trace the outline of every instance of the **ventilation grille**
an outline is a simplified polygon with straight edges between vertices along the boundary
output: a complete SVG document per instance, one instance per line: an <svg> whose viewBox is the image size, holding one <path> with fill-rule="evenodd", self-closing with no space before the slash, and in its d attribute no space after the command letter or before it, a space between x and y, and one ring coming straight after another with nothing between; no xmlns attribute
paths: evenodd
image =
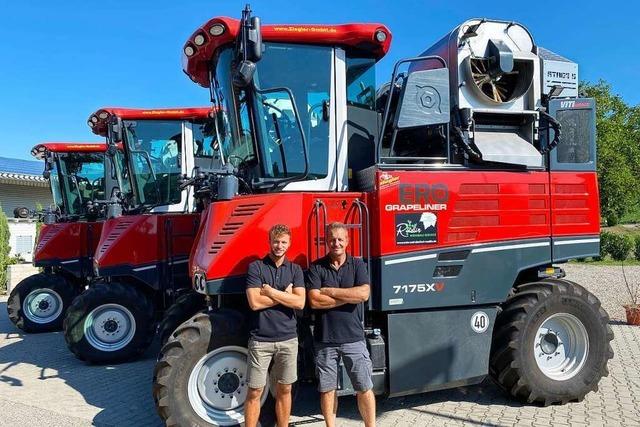
<svg viewBox="0 0 640 427"><path fill-rule="evenodd" d="M62 226L59 224L53 224L46 227L46 232L41 236L37 245L36 251L40 251L53 237L55 235L61 230Z"/></svg>
<svg viewBox="0 0 640 427"><path fill-rule="evenodd" d="M98 255L103 255L110 247L124 232L128 228L134 223L134 219L125 218L127 219L120 218L118 222L113 228L110 232L108 236L104 239L98 251Z"/></svg>
<svg viewBox="0 0 640 427"><path fill-rule="evenodd" d="M214 237L214 240L208 252L208 253L215 256L225 245L231 238L235 234L246 224L248 223L251 218L265 204L261 203L255 203L251 204L241 204L235 207L226 223L219 230Z"/></svg>

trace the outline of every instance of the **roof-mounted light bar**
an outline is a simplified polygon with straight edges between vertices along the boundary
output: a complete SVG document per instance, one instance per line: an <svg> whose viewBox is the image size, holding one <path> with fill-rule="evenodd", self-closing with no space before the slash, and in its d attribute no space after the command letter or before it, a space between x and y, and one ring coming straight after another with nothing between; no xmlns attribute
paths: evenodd
<svg viewBox="0 0 640 427"><path fill-rule="evenodd" d="M392 35L388 28L382 24L372 23L357 23L353 24L331 25L299 24L290 25L286 24L266 25L261 26L262 41L272 42L310 44L345 47L359 50L372 55L378 60L387 53L391 43ZM204 87L209 87L209 64L215 53L219 47L233 43L241 29L239 20L225 17L217 17L211 19L193 33L183 46L183 71L196 83Z"/></svg>

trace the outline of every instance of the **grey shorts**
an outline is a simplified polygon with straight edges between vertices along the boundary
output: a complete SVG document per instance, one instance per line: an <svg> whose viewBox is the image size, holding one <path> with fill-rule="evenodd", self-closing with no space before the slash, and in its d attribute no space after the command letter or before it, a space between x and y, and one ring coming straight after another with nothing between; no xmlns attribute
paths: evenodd
<svg viewBox="0 0 640 427"><path fill-rule="evenodd" d="M348 375L355 390L361 392L369 390L373 388L372 377L372 363L364 340L359 342L340 344L332 344L314 343L315 349L316 374L319 380L318 392L325 392L337 389L338 381L338 371L340 358L342 358L344 364Z"/></svg>
<svg viewBox="0 0 640 427"><path fill-rule="evenodd" d="M256 341L252 339L249 341L247 363L248 367L247 378L247 383L250 388L259 389L265 387L267 380L269 367L273 359L271 377L277 382L283 384L293 384L297 379L297 368L298 338L294 338L289 340L276 342L266 342Z"/></svg>

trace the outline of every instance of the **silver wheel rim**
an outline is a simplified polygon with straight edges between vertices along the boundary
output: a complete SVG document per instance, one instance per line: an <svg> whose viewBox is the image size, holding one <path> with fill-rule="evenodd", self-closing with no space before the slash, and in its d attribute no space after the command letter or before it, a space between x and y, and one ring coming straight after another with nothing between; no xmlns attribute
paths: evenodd
<svg viewBox="0 0 640 427"><path fill-rule="evenodd" d="M212 424L222 426L235 425L244 422L244 405L249 387L246 382L248 349L238 346L225 346L208 353L200 359L191 372L188 383L188 395L191 406L198 415L205 421ZM268 395L268 387L265 387L261 400L261 406L265 401Z"/></svg>
<svg viewBox="0 0 640 427"><path fill-rule="evenodd" d="M38 324L46 324L55 321L61 314L63 310L63 303L62 299L58 293L48 288L41 288L34 290L27 295L23 302L23 312L26 318L32 322Z"/></svg>
<svg viewBox="0 0 640 427"><path fill-rule="evenodd" d="M119 350L127 346L132 340L136 331L136 324L135 319L131 312L124 306L117 304L106 304L98 307L91 311L84 321L84 335L91 346L99 350L110 352Z"/></svg>
<svg viewBox="0 0 640 427"><path fill-rule="evenodd" d="M589 340L586 328L578 318L568 313L557 313L544 320L536 333L534 351L534 357L539 368L546 377L558 381L565 381L575 376L583 367L587 359L589 347Z"/></svg>

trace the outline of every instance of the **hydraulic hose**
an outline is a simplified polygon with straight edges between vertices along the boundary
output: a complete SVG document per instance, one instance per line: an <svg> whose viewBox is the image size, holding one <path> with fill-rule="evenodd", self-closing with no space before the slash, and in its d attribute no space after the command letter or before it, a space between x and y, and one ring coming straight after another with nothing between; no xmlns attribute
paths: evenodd
<svg viewBox="0 0 640 427"><path fill-rule="evenodd" d="M464 152L468 155L470 159L477 162L482 161L482 155L472 144L466 136L460 127L456 126L452 126L451 128L459 143L458 146L462 148Z"/></svg>
<svg viewBox="0 0 640 427"><path fill-rule="evenodd" d="M541 118L545 119L548 123L550 127L554 129L554 137L552 141L544 148L541 151L542 154L547 154L557 146L560 141L561 129L561 124L553 117L545 111L541 110L539 111Z"/></svg>

